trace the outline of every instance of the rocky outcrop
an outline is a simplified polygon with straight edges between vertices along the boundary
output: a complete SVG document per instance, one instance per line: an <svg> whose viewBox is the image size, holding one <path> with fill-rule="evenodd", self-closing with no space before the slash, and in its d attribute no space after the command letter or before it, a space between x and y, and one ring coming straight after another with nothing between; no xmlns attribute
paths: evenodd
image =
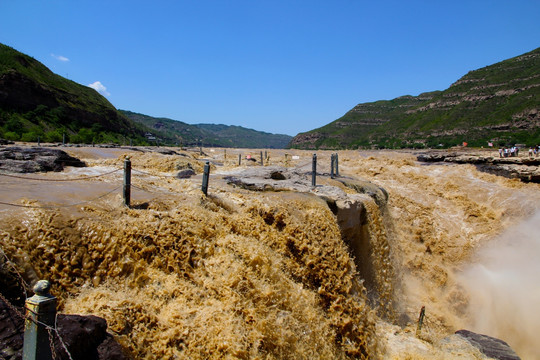
<svg viewBox="0 0 540 360"><path fill-rule="evenodd" d="M253 191L268 191L280 192L287 191L303 193L307 193L311 196L316 196L325 201L335 217L343 240L348 246L355 259L356 268L366 288L371 301L383 304L380 309L381 315L385 316L386 304L390 303L392 291L390 278L394 272L389 257L387 238L381 234L373 236L370 222L380 220L388 199L388 193L383 189L368 181L346 177L338 177L330 180L330 174L317 174L317 186L312 186L312 173L293 168L270 167L256 167L230 172L224 177L228 184ZM348 192L346 188L354 190Z"/></svg>
<svg viewBox="0 0 540 360"><path fill-rule="evenodd" d="M82 167L86 167L85 163L61 150L57 149L43 148L30 148L10 147L0 148L0 171L11 173L29 173L55 171L62 171L65 166Z"/></svg>
<svg viewBox="0 0 540 360"><path fill-rule="evenodd" d="M317 149L317 142L321 139L325 138L325 135L321 133L309 132L311 133L301 133L297 135L293 138L289 144L289 147L295 148L296 147L300 147L304 149Z"/></svg>
<svg viewBox="0 0 540 360"><path fill-rule="evenodd" d="M14 144L14 142L12 141L7 140L0 138L0 145L7 145Z"/></svg>
<svg viewBox="0 0 540 360"><path fill-rule="evenodd" d="M466 340L475 347L480 350L480 352L492 359L501 360L520 360L520 358L508 344L502 340L485 335L479 334L466 330L460 330L455 333Z"/></svg>
<svg viewBox="0 0 540 360"><path fill-rule="evenodd" d="M524 182L529 182L540 183L540 158L518 157L501 158L501 157L488 156L480 154L466 154L454 152L433 151L433 152L424 153L417 155L417 161L432 163L439 162L465 164L474 164L478 170L510 178L517 178Z"/></svg>

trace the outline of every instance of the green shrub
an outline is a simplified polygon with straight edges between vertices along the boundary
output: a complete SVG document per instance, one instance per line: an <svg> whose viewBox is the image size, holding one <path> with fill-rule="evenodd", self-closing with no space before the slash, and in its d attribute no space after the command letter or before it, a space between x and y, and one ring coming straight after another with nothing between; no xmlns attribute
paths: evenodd
<svg viewBox="0 0 540 360"><path fill-rule="evenodd" d="M38 141L38 137L39 135L34 132L28 132L23 134L22 135L20 139L20 140L26 142L36 142Z"/></svg>
<svg viewBox="0 0 540 360"><path fill-rule="evenodd" d="M62 142L63 140L63 132L61 132L57 130L51 130L53 131L49 131L44 134L44 141L47 142Z"/></svg>
<svg viewBox="0 0 540 360"><path fill-rule="evenodd" d="M11 131L8 131L3 134L5 135L3 135L6 140L17 141L21 140L20 139L20 135L15 132Z"/></svg>

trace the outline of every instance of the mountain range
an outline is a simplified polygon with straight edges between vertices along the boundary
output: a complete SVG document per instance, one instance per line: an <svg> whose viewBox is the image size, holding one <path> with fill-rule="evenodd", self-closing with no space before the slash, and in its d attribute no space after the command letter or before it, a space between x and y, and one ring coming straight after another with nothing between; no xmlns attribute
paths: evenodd
<svg viewBox="0 0 540 360"><path fill-rule="evenodd" d="M447 147L466 144L470 146L506 145L518 143L532 145L540 144L540 48L528 53L470 72L455 82L447 90L428 92L415 96L405 95L392 100L384 100L359 104L338 119L320 128L296 135L290 143L290 147L303 149L374 148L404 148Z"/></svg>
<svg viewBox="0 0 540 360"><path fill-rule="evenodd" d="M70 143L105 143L143 145L196 145L221 147L284 148L293 137L286 135L277 135L236 126L205 124L192 125L170 119L158 118L126 111L119 111L104 97L92 88L77 83L54 73L40 62L8 46L0 44L0 138L16 141L36 142L40 140L44 142L61 142L65 138Z"/></svg>
<svg viewBox="0 0 540 360"><path fill-rule="evenodd" d="M287 135L271 134L237 126L206 124L189 124L176 120L154 117L125 110L117 110L108 100L93 89L57 75L35 59L0 43L0 137L10 140L60 142L65 135L70 143L106 143L142 145L195 145L225 147L324 149L452 147L456 145L483 146L499 146L517 143L531 145L540 144L540 48L519 56L469 72L444 91L427 92L416 96L406 95L394 99L358 104L340 118L322 127L291 137Z"/></svg>
<svg viewBox="0 0 540 360"><path fill-rule="evenodd" d="M205 146L220 147L253 148L285 148L293 137L288 135L274 134L258 131L238 126L207 124L189 124L179 121L166 118L158 118L132 112L125 110L120 110L121 113L131 120L148 128L151 129L148 137L157 141L182 145L197 145L201 144Z"/></svg>

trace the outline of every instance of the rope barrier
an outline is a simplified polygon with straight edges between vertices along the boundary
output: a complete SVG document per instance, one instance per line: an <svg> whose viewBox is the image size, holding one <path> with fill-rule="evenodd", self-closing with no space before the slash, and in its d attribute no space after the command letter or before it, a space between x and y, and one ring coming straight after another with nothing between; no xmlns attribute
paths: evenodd
<svg viewBox="0 0 540 360"><path fill-rule="evenodd" d="M176 178L176 176L174 175L159 175L153 174L143 171L135 169L132 169L133 172L135 172L149 176L159 177L164 178Z"/></svg>
<svg viewBox="0 0 540 360"><path fill-rule="evenodd" d="M119 171L123 169L117 169L106 173L90 176L77 178L63 179L57 179L37 178L27 177L0 173L0 176L29 180L42 181L60 182L71 181L75 181L84 180L88 179L95 178L111 174Z"/></svg>
<svg viewBox="0 0 540 360"><path fill-rule="evenodd" d="M9 206L26 208L47 209L53 209L71 207L80 205L94 201L98 200L120 189L122 187L120 186L119 186L114 189L95 198L88 200L83 201L76 203L64 205L50 206L43 206L25 205L9 203L0 201L0 204Z"/></svg>

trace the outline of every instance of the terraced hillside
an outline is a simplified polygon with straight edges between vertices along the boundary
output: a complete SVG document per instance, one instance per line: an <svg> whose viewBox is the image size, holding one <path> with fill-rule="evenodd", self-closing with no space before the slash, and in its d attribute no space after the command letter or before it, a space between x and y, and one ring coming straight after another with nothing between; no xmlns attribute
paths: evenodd
<svg viewBox="0 0 540 360"><path fill-rule="evenodd" d="M445 90L426 93L415 96L406 95L395 99L359 104L349 111L342 117L320 128L304 133L298 134L290 143L290 147L307 149L324 148L359 148L447 147L465 143L475 146L487 146L490 141L495 145L513 143L536 144L540 142L540 48L530 52L468 73Z"/></svg>

